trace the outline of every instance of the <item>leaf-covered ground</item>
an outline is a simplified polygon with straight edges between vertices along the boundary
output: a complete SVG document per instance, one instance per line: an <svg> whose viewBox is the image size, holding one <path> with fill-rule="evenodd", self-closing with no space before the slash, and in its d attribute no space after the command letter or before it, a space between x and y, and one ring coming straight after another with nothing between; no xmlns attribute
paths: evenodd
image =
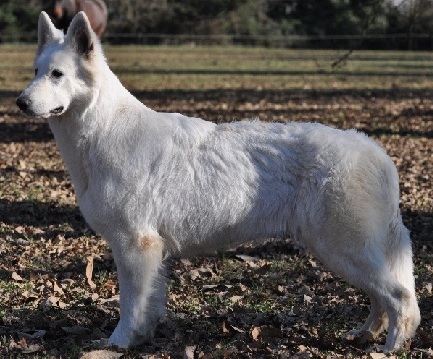
<svg viewBox="0 0 433 359"><path fill-rule="evenodd" d="M0 357L79 358L83 352L92 352L95 340L109 336L118 319L118 289L115 267L107 244L87 227L76 205L72 187L45 120L23 117L14 106L14 93L4 91L0 103ZM159 325L153 343L126 352L110 349L126 358L200 358L377 357L377 353L364 351L373 344L355 343L342 338L346 331L359 327L368 315L368 301L365 295L339 279L290 239L279 239L242 247L208 257L173 260L167 262L169 282L167 319ZM401 206L404 222L411 231L413 241L417 292L423 319L415 337L400 357L426 358L433 354L433 91L395 88L385 90L352 90L330 91L261 89L169 90L143 90L134 94L150 107L162 111L176 111L218 122L257 117L265 121L315 121L341 128L354 128L364 131L384 146L398 167L401 187Z"/></svg>

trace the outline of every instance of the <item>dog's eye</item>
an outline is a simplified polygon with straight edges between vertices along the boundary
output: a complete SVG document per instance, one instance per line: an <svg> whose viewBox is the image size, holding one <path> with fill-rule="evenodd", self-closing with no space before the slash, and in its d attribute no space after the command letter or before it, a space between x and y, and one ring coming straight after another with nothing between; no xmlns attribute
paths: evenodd
<svg viewBox="0 0 433 359"><path fill-rule="evenodd" d="M63 76L63 74L60 70L56 70L56 69L52 71L52 76L56 78L59 78Z"/></svg>

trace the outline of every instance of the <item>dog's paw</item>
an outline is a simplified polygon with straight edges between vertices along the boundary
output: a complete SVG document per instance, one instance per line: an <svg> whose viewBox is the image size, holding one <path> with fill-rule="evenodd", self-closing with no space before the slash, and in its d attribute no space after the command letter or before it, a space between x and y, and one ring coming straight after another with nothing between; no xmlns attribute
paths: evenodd
<svg viewBox="0 0 433 359"><path fill-rule="evenodd" d="M141 331L126 329L122 327L120 323L119 323L108 340L108 345L113 345L123 349L125 349L139 345L144 343L148 343L152 341L154 335L154 331L144 331L146 330Z"/></svg>
<svg viewBox="0 0 433 359"><path fill-rule="evenodd" d="M131 346L132 342L132 340L131 335L126 335L126 332L119 323L113 332L108 340L108 345L111 345L116 346L120 348L126 349Z"/></svg>

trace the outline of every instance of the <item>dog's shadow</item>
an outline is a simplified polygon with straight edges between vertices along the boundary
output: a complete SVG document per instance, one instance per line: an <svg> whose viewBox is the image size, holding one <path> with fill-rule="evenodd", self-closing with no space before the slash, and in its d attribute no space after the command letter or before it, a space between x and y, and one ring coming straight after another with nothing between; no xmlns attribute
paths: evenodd
<svg viewBox="0 0 433 359"><path fill-rule="evenodd" d="M29 236L33 239L38 240L48 235L52 237L58 234L64 234L65 229L69 232L77 234L92 232L86 224L77 206L73 205L60 204L59 202L44 202L36 200L30 200L14 201L4 198L0 199L0 215L1 221L5 224L10 226L3 228L3 235L15 239ZM32 227L40 229L36 231L25 232L26 227ZM23 233L18 232L8 227L22 227Z"/></svg>

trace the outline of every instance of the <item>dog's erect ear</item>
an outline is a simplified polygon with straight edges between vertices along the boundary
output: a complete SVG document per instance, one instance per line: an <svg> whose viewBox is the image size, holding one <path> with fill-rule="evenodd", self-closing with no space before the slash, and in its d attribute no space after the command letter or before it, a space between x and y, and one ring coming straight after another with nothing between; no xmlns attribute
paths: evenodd
<svg viewBox="0 0 433 359"><path fill-rule="evenodd" d="M38 47L37 54L40 54L44 46L49 43L56 42L58 43L61 42L64 36L61 30L58 29L54 26L46 12L42 11L39 17L38 24Z"/></svg>
<svg viewBox="0 0 433 359"><path fill-rule="evenodd" d="M90 58L94 50L95 40L96 42L96 36L91 28L90 23L87 17L83 11L81 11L74 17L68 29L65 42L69 45L73 47L78 54L82 55L88 59Z"/></svg>

